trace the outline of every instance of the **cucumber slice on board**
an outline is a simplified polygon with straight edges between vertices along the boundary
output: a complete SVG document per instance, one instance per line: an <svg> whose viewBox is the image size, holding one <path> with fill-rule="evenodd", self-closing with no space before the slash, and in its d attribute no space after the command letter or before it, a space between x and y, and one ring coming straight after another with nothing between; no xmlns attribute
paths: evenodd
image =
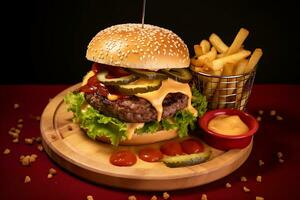
<svg viewBox="0 0 300 200"><path fill-rule="evenodd" d="M206 151L199 153L190 154L173 156L167 157L162 159L162 162L167 166L173 168L178 167L182 167L194 165L202 163L208 160L211 154L211 150L206 150Z"/></svg>

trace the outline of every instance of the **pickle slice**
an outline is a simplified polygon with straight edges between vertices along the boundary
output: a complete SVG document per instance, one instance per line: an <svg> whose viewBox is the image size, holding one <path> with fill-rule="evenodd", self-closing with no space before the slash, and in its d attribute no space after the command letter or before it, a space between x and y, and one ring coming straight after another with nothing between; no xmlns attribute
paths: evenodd
<svg viewBox="0 0 300 200"><path fill-rule="evenodd" d="M202 163L208 160L211 154L211 150L207 150L205 151L200 153L196 153L184 155L180 155L167 157L162 160L166 166L173 168L178 167L182 167L194 165Z"/></svg>
<svg viewBox="0 0 300 200"><path fill-rule="evenodd" d="M140 77L151 80L158 79L163 80L168 78L168 76L166 74L158 72L150 71L146 70L134 69L127 69L128 71L133 73Z"/></svg>
<svg viewBox="0 0 300 200"><path fill-rule="evenodd" d="M168 70L166 69L160 70L161 72L166 74L171 78L175 80L180 82L187 83L192 79L192 74L188 71L190 70L186 69L181 68L179 69L168 69Z"/></svg>
<svg viewBox="0 0 300 200"><path fill-rule="evenodd" d="M131 75L124 76L117 78L107 78L108 72L109 71L104 70L102 71L100 71L97 75L97 79L101 82L107 85L117 85L126 84L134 81L138 79L140 77L133 75L135 74L129 74Z"/></svg>
<svg viewBox="0 0 300 200"><path fill-rule="evenodd" d="M144 93L152 91L159 89L162 83L161 80L149 80L140 78L140 79L125 85L115 85L115 88L120 92L123 94L129 95L133 95L139 93Z"/></svg>

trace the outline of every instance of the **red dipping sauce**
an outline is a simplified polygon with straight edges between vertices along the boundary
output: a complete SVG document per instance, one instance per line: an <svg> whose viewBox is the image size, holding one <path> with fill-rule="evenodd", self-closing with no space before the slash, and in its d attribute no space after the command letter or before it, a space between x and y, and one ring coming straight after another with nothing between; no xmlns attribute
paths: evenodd
<svg viewBox="0 0 300 200"><path fill-rule="evenodd" d="M137 161L137 159L136 155L132 152L128 150L122 150L114 152L113 152L110 157L110 163L117 166L130 166L134 165Z"/></svg>
<svg viewBox="0 0 300 200"><path fill-rule="evenodd" d="M88 94L92 94L97 92L101 95L107 97L109 93L110 94L117 95L119 99L120 98L128 98L128 96L123 94L120 94L118 91L117 92L113 86L108 86L102 83L98 80L97 75L101 70L107 70L108 72L108 76L107 74L106 78L117 78L130 75L129 74L129 73L123 69L119 67L104 65L97 63L93 63L91 71L92 70L93 71L95 75L89 78L86 85L80 87L79 91Z"/></svg>
<svg viewBox="0 0 300 200"><path fill-rule="evenodd" d="M200 141L193 139L188 139L181 142L182 149L184 153L189 154L198 153L204 151L204 147L202 143Z"/></svg>
<svg viewBox="0 0 300 200"><path fill-rule="evenodd" d="M142 149L139 152L139 157L140 159L145 161L148 162L155 162L161 160L163 157L163 155L159 149L155 149L150 147Z"/></svg>
<svg viewBox="0 0 300 200"><path fill-rule="evenodd" d="M177 141L171 141L164 143L161 147L160 149L163 154L170 156L180 155L183 154L183 151L181 146L179 142Z"/></svg>

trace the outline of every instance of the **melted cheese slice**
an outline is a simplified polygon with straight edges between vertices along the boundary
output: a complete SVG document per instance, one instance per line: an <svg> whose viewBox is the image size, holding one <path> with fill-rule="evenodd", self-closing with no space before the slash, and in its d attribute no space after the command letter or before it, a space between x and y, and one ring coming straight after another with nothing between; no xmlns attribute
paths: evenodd
<svg viewBox="0 0 300 200"><path fill-rule="evenodd" d="M162 103L164 99L167 95L169 93L175 93L179 92L184 94L189 97L188 98L188 105L186 109L191 112L194 116L197 116L197 111L196 109L192 107L191 102L192 95L190 87L188 83L181 83L169 78L167 79L162 81L162 83L161 87L157 90L146 93L139 93L134 95L145 99L149 101L157 111L157 121L160 121L162 116L163 111L163 107Z"/></svg>
<svg viewBox="0 0 300 200"><path fill-rule="evenodd" d="M126 123L127 125L127 138L129 141L132 137L136 129L141 128L144 126L144 123Z"/></svg>

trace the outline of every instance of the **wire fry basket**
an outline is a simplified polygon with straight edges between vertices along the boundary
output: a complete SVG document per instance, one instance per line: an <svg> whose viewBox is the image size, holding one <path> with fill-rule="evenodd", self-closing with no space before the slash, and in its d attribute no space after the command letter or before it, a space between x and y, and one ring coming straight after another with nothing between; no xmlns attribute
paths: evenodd
<svg viewBox="0 0 300 200"><path fill-rule="evenodd" d="M256 68L250 72L246 74L227 76L221 76L208 74L201 72L196 72L192 71L193 75L193 82L198 90L204 95L206 96L208 104L208 110L223 108L233 108L241 110L246 110L247 103L250 96L256 73Z"/></svg>

